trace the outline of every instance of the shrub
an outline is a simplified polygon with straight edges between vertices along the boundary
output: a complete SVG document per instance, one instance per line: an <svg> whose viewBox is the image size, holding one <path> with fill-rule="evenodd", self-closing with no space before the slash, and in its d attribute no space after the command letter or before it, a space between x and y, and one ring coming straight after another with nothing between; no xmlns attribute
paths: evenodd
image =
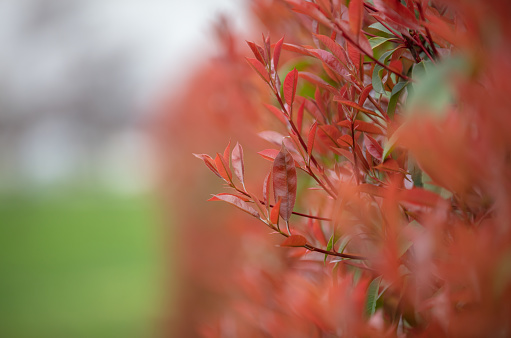
<svg viewBox="0 0 511 338"><path fill-rule="evenodd" d="M511 88L510 40L509 5L501 1L400 1L396 0L352 1L319 0L313 1L288 1L298 23L295 35L289 34L271 45L270 36L263 36L262 43L247 42L254 56L245 59L273 95L264 105L273 118L272 130L263 129L258 136L277 147L258 152L271 164L265 179L257 185L249 182L249 166L246 175L242 144L230 144L216 155L196 154L231 190L214 195L210 200L230 203L282 238L280 246L287 247L287 256L276 266L266 262L247 262L236 281L236 295L217 321L204 326L203 335L226 336L324 337L329 336L507 336L511 334L511 229L509 224L511 180L511 142L509 105ZM281 65L281 55L289 59Z"/></svg>

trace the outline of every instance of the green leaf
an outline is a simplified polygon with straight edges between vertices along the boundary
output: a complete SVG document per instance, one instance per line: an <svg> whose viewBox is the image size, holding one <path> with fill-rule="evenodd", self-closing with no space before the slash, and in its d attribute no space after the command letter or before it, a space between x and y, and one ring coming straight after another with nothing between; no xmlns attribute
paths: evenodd
<svg viewBox="0 0 511 338"><path fill-rule="evenodd" d="M333 247L334 243L335 232L330 238L328 242L326 250L329 251L331 251ZM326 260L328 256L328 254L325 254L324 261L326 264Z"/></svg>
<svg viewBox="0 0 511 338"><path fill-rule="evenodd" d="M383 67L379 65L375 65L372 76L372 82L373 90L378 93L383 94L387 93L383 87L383 85L381 79L381 73L384 69ZM380 56L379 61L384 64L386 64L386 63L391 56L397 49L398 48L391 50L386 52Z"/></svg>
<svg viewBox="0 0 511 338"><path fill-rule="evenodd" d="M378 293L382 277L380 276L376 278L375 278L370 284L367 290L367 294L366 299L364 310L365 314L367 317L371 317L376 311L376 303L378 299Z"/></svg>
<svg viewBox="0 0 511 338"><path fill-rule="evenodd" d="M389 118L393 119L396 107L400 97L404 89L408 83L407 81L399 81L393 88L389 102L387 112L387 116L388 114Z"/></svg>
<svg viewBox="0 0 511 338"><path fill-rule="evenodd" d="M382 23L377 22L377 23L372 24L368 27L377 30L384 33L389 34L393 36L394 36L388 29L381 24Z"/></svg>
<svg viewBox="0 0 511 338"><path fill-rule="evenodd" d="M380 37L373 37L368 40L370 44L372 49L374 49L380 46L391 39L392 38Z"/></svg>

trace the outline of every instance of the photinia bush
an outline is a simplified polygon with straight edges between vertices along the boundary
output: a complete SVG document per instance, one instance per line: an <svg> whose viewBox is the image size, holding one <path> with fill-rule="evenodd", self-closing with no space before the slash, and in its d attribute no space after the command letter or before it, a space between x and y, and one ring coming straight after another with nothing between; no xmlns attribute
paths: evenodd
<svg viewBox="0 0 511 338"><path fill-rule="evenodd" d="M215 195L209 200L226 202L243 211L277 236L285 256L275 256L275 262L248 260L233 282L234 294L227 306L202 328L202 335L216 337L243 337L260 336L285 337L426 336L511 336L511 134L508 130L511 125L511 61L511 24L507 18L511 7L506 1L322 0L311 1L293 0L278 4L292 27L272 45L269 33L259 42L247 42L252 55L245 60L270 94L263 104L270 118L254 117L260 130L253 136L273 145L257 153L270 162L264 179L251 183L251 176L264 176L245 167L243 145L230 143L213 155L195 154L230 190ZM256 252L267 248L263 244L246 250ZM262 110L250 109L259 116ZM242 232L246 224L238 222Z"/></svg>

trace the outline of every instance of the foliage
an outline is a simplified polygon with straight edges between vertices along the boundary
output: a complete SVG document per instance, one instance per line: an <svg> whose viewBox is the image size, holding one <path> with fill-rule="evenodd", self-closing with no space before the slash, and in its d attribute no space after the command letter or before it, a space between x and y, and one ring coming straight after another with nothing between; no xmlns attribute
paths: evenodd
<svg viewBox="0 0 511 338"><path fill-rule="evenodd" d="M203 333L209 336L248 336L261 335L294 337L359 336L508 336L511 332L508 319L511 312L511 229L509 224L511 177L510 164L511 138L506 129L511 123L508 111L511 74L509 32L509 5L499 1L404 1L390 0L312 1L291 0L286 3L296 16L288 16L298 24L272 45L268 34L261 43L247 42L253 56L245 59L272 95L264 106L274 116L257 136L275 145L258 153L272 165L258 185L248 183L250 175L245 173L244 150L239 142L213 155L195 154L231 191L214 195L210 200L230 203L269 228L273 234L283 237L280 244L289 254L280 268L265 270L265 264L246 264L236 287L240 294L216 323L205 327Z"/></svg>

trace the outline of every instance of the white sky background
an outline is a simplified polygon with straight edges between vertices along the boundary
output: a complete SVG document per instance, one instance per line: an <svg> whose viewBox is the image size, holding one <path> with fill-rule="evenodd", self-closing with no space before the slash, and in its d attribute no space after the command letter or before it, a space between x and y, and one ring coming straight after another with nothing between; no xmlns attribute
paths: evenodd
<svg viewBox="0 0 511 338"><path fill-rule="evenodd" d="M101 167L106 181L122 190L136 190L144 185L144 168L136 167L141 155L149 153L146 138L136 130L136 121L157 94L169 84L176 84L195 68L194 64L214 51L214 34L211 27L220 13L228 14L238 31L249 31L245 0L0 0L0 112L0 189L15 181L26 181L31 185L50 185L77 175L84 168Z"/></svg>

